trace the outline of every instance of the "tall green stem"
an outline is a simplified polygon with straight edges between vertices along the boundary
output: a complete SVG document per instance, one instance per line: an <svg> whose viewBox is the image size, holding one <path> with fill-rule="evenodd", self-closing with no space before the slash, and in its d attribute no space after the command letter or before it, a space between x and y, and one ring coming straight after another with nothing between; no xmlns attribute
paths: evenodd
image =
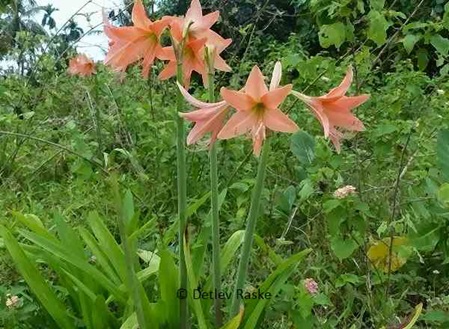
<svg viewBox="0 0 449 329"><path fill-rule="evenodd" d="M182 112L184 104L183 96L178 89L177 98L177 108L175 121L177 125L177 178L178 200L178 207L179 229L178 237L179 247L180 289L187 292L187 271L185 262L184 247L183 241L187 225L186 220L187 199L186 186L186 169L185 146L185 130L184 121L178 114L178 112ZM184 329L188 327L188 321L187 317L188 313L188 309L187 300L180 298L180 313L181 329ZM177 68L177 80L181 85L183 80L182 61L178 61Z"/></svg>
<svg viewBox="0 0 449 329"><path fill-rule="evenodd" d="M218 186L217 151L216 144L215 142L211 147L209 156L210 160L210 173L211 195L212 223L212 240L213 262L213 275L214 291L219 292L221 291L221 281L220 258L220 243L219 220L219 208L218 195L219 195ZM218 297L214 299L215 323L216 328L220 328L222 324L221 301ZM214 90L214 73L210 70L208 77L208 92L209 100L211 103L215 101Z"/></svg>
<svg viewBox="0 0 449 329"><path fill-rule="evenodd" d="M91 88L93 96L92 98L88 90L87 92L87 96L89 104L93 116L94 126L95 124L96 137L98 145L97 154L98 152L98 158L103 164L103 147L101 127L101 116L98 104L94 105L94 101L98 99L98 89L97 91L98 81L96 73L93 78L94 86Z"/></svg>
<svg viewBox="0 0 449 329"><path fill-rule="evenodd" d="M118 226L125 257L126 265L126 277L128 286L132 293L134 306L137 317L139 328L143 329L147 329L149 324L146 318L141 299L139 283L137 280L135 269L135 252L131 246L131 242L128 236L128 231L125 222L126 221L118 185L117 177L114 177L111 181L113 192L115 196L115 200L118 213Z"/></svg>
<svg viewBox="0 0 449 329"><path fill-rule="evenodd" d="M234 290L230 314L231 318L238 314L240 305L239 296L239 292L241 292L244 287L247 276L247 274L254 234L257 220L259 213L260 203L264 182L269 150L269 138L264 143L262 151L262 155L258 166L258 170L256 179L256 183L253 190L251 204L246 227L244 239L237 275L237 279Z"/></svg>

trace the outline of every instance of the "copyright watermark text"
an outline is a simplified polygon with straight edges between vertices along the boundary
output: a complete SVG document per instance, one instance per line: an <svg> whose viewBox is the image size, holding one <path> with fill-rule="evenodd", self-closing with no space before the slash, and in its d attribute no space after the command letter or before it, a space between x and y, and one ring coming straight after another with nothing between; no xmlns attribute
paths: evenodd
<svg viewBox="0 0 449 329"><path fill-rule="evenodd" d="M230 292L220 291L215 290L211 291L205 291L199 288L192 290L191 295L193 299L199 299L212 300L219 299L224 300L231 299L234 293ZM239 289L236 291L237 299L248 300L255 299L259 300L266 299L271 299L273 295L269 292L263 292L259 289L248 291L243 289ZM180 288L182 289L178 289L177 294L178 299L186 299L190 293L186 289Z"/></svg>

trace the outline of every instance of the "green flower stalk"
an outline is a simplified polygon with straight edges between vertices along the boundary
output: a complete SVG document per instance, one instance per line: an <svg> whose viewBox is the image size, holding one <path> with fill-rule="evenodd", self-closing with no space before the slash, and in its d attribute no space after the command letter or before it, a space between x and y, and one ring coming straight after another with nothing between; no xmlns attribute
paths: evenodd
<svg viewBox="0 0 449 329"><path fill-rule="evenodd" d="M209 156L210 162L210 174L211 196L212 233L213 273L213 285L214 291L219 292L221 291L221 280L220 257L219 205L218 175L217 156L217 147L216 142L211 145ZM214 67L213 63L214 53L214 48L206 48L206 61L208 65L208 100L211 104L215 102L215 96L214 91L215 87L214 80ZM220 328L222 325L221 300L217 298L214 301L215 323L216 328Z"/></svg>
<svg viewBox="0 0 449 329"><path fill-rule="evenodd" d="M251 203L244 239L237 275L237 279L232 299L232 303L230 313L231 318L239 313L240 303L238 297L238 292L244 289L245 282L247 277L248 267L250 259L250 255L253 242L256 224L259 213L260 204L264 183L269 151L270 147L269 143L269 139L267 139L262 148L262 154L260 158L256 179L256 183L253 190Z"/></svg>
<svg viewBox="0 0 449 329"><path fill-rule="evenodd" d="M184 245L183 243L187 224L186 212L187 208L187 196L186 187L187 183L186 170L185 141L185 129L184 120L177 114L183 110L184 102L182 94L178 91L177 96L177 111L175 115L175 118L177 130L177 179L178 201L178 212L179 228L178 232L179 252L179 264L180 270L179 275L180 285L180 289L187 291L188 284L187 279L187 271L185 262ZM181 329L187 328L188 308L187 299L180 299L180 313ZM177 79L178 83L182 83L183 79L182 62L182 57L180 56L177 63Z"/></svg>

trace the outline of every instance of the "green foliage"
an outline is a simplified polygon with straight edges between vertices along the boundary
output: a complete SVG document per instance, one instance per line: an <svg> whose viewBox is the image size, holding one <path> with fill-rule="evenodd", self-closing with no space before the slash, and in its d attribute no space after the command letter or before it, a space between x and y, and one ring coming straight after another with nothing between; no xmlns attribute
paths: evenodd
<svg viewBox="0 0 449 329"><path fill-rule="evenodd" d="M301 131L293 135L291 139L291 148L292 152L304 165L308 165L312 164L315 156L314 154L315 142L312 136L306 133Z"/></svg>
<svg viewBox="0 0 449 329"><path fill-rule="evenodd" d="M405 327L419 302L425 304L416 328L448 328L449 308L446 278L449 271L449 186L449 114L448 105L449 5L441 1L363 1L357 0L271 1L201 1L208 11L220 9L223 14L219 25L222 35L233 38L233 47L225 54L234 72L217 77L217 90L229 83L239 89L254 63L268 73L276 60L282 60L285 84L291 82L294 89L314 96L323 95L340 82L349 64L356 73L349 94L370 93L370 101L356 110L356 114L365 124L365 132L345 135L341 153L337 154L308 108L290 98L283 108L302 130L290 139L280 134L271 136L273 153L269 160L266 185L261 197L262 215L258 223L246 290L261 288L274 294L271 300L246 301L244 313L228 323L226 329L245 328L360 328ZM161 68L156 66L149 81L143 80L136 68L131 68L123 81L99 64L96 77L84 79L67 76L64 57L71 55L72 42L84 32L70 22L42 56L37 50L51 38L27 30L1 37L0 44L15 67L2 76L0 91L0 220L2 224L0 246L0 326L7 328L137 328L139 321L148 321L150 328L178 327L178 250L176 208L176 178L173 117L175 86L155 79ZM224 292L231 292L254 182L255 160L250 156L250 142L243 140L219 144L221 263ZM211 291L209 185L206 146L188 146L188 232L185 243L191 287ZM372 264L367 254L371 244L393 236L407 237L407 246L384 259L406 256L403 266L387 274ZM193 328L211 328L213 321L212 300L195 300L189 297ZM187 1L161 3L157 15L183 11ZM335 190L351 183L357 192L341 199L334 195ZM313 296L303 285L304 278L315 278L320 290ZM4 6L5 13L0 20L2 25L13 18L10 7ZM8 294L18 296L20 303L7 308ZM194 80L191 89L200 99L203 91ZM101 138L96 133L96 111L100 112ZM110 175L116 176L117 189L111 188ZM49 15L43 23L51 27ZM300 250L313 249L307 256Z"/></svg>

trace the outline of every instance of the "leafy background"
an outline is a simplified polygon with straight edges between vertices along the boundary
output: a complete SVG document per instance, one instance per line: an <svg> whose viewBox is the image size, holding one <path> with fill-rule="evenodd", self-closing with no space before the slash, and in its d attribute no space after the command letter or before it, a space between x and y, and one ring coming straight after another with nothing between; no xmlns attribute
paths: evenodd
<svg viewBox="0 0 449 329"><path fill-rule="evenodd" d="M285 81L291 81L295 89L319 96L340 82L348 65L352 65L356 73L351 93L371 93L371 100L357 110L357 116L366 124L366 131L347 138L339 155L323 137L319 124L302 104L289 100L284 107L303 130L294 136L274 135L263 202L264 212L256 231L263 239L256 249L250 268L250 280L256 287L275 269L277 257L286 257L308 247L313 250L299 265L266 312L262 328L402 328L418 303L423 303L423 312L416 325L420 328L447 328L449 324L449 301L447 277L449 273L449 109L449 4L443 0L369 0L266 0L201 1L206 11L220 9L221 19L215 30L234 40L226 56L234 72L220 75L218 84L240 88L253 64L258 64L268 76L276 60L282 60ZM23 230L36 222L52 234L61 231L55 218L64 218L70 226L81 230L91 228L94 211L114 236L118 238L116 200L110 186L109 176L115 175L121 186L132 192L135 211L140 215L138 248L148 251L176 248L176 203L174 129L173 122L175 85L157 81L158 65L149 81L143 80L137 67L131 68L123 80L101 65L96 76L85 79L71 77L66 74L68 59L75 54L76 41L86 32L71 21L57 35L51 7L39 8L31 1L2 1L0 7L0 55L15 66L2 70L0 89L0 222L12 231L31 254L37 243ZM227 195L221 210L223 243L244 227L256 165L249 140L243 140L220 143L219 161L221 189ZM53 323L48 313L26 284L0 239L0 324L7 328L49 328ZM201 235L207 226L208 202L208 163L206 147L202 145L188 148L190 232L192 250L200 250L204 245ZM403 265L391 271L374 266L369 247L394 236L407 240L400 249L378 255L384 260L391 256L402 260ZM71 302L64 276L40 261L37 266L60 300ZM155 16L184 13L189 1L162 1L147 4L148 11ZM357 195L338 200L332 195L336 189L349 183L357 188ZM300 283L309 276L319 283L320 294L313 296L306 293ZM117 24L129 25L129 8L125 0L123 10L109 13ZM22 305L12 310L5 306L7 293L21 296ZM225 286L232 285L235 256L226 274ZM204 96L198 80L190 89L199 97ZM36 11L46 11L43 22L32 20ZM33 259L46 259L40 252Z"/></svg>

